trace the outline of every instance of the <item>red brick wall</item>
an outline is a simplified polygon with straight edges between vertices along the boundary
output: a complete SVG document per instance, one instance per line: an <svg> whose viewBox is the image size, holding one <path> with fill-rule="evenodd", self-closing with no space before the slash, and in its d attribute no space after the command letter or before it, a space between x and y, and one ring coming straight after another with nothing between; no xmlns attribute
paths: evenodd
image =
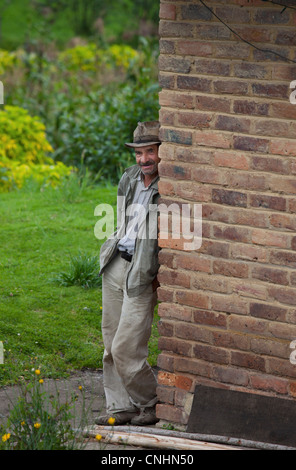
<svg viewBox="0 0 296 470"><path fill-rule="evenodd" d="M296 366L290 362L290 342L296 338L296 122L296 106L290 103L290 82L296 79L296 65L262 49L272 50L296 61L296 11L259 0L205 0L206 4L233 30L228 29L198 0L160 0L160 51L159 64L161 137L160 192L164 203L203 204L203 239L201 249L185 251L182 242L171 237L161 239L159 305L160 324L159 393L158 418L186 426L196 383L291 398L296 398ZM241 41L233 31L254 45Z"/></svg>

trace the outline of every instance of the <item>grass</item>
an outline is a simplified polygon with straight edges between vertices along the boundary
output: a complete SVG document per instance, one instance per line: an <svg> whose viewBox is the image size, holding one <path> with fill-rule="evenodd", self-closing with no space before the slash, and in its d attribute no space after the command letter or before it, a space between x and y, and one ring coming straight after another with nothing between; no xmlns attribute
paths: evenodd
<svg viewBox="0 0 296 470"><path fill-rule="evenodd" d="M69 371L86 368L94 369L102 367L103 344L100 325L102 312L101 307L102 296L100 284L87 288L83 285L53 282L53 278L70 273L69 267L74 259L81 257L93 261L97 259L102 241L94 237L94 227L97 219L94 215L94 208L101 203L116 205L116 187L109 186L103 187L83 185L70 181L68 187L65 186L58 190L46 189L42 192L32 184L21 190L0 195L0 215L1 219L0 242L0 340L4 346L4 364L0 366L0 386L15 383L22 377L26 378L37 363L42 370L43 377L64 377ZM157 357L157 311L150 344L149 363L155 366Z"/></svg>

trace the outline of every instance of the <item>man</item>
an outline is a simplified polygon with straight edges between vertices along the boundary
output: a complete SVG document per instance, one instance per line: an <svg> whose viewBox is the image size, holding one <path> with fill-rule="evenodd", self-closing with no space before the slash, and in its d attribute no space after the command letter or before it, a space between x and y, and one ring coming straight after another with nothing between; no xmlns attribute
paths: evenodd
<svg viewBox="0 0 296 470"><path fill-rule="evenodd" d="M157 422L155 407L157 401L155 376L147 361L149 341L154 310L157 300L156 296L158 263L157 225L158 175L158 166L159 162L158 149L160 144L159 135L159 122L153 121L138 124L133 136L133 142L124 144L135 150L136 163L125 171L118 185L117 230L102 246L100 256L102 279L103 307L102 330L105 349L103 359L103 375L107 414L96 418L96 424L107 424L110 417L115 417L115 425L130 423L134 425L153 424Z"/></svg>

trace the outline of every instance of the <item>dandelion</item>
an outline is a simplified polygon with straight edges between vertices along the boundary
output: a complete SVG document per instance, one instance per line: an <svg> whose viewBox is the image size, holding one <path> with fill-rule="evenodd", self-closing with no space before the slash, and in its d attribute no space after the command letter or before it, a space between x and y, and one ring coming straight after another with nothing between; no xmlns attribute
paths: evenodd
<svg viewBox="0 0 296 470"><path fill-rule="evenodd" d="M102 436L98 434L95 436L95 438L98 442L99 441L102 439Z"/></svg>
<svg viewBox="0 0 296 470"><path fill-rule="evenodd" d="M115 418L111 417L108 419L108 424L110 424L112 426L115 422Z"/></svg>
<svg viewBox="0 0 296 470"><path fill-rule="evenodd" d="M36 369L35 372L36 375L40 375L40 373L41 373L39 369Z"/></svg>
<svg viewBox="0 0 296 470"><path fill-rule="evenodd" d="M21 426L24 426L25 425L25 421L22 421L21 424Z"/></svg>
<svg viewBox="0 0 296 470"><path fill-rule="evenodd" d="M10 438L11 434L9 433L7 433L2 436L2 441L5 442Z"/></svg>
<svg viewBox="0 0 296 470"><path fill-rule="evenodd" d="M78 387L81 392L83 389L83 387L81 385Z"/></svg>
<svg viewBox="0 0 296 470"><path fill-rule="evenodd" d="M41 427L41 423L37 422L35 423L34 424L34 428L39 429Z"/></svg>
<svg viewBox="0 0 296 470"><path fill-rule="evenodd" d="M43 384L44 382L43 378L42 380L41 378L39 381L40 384Z"/></svg>

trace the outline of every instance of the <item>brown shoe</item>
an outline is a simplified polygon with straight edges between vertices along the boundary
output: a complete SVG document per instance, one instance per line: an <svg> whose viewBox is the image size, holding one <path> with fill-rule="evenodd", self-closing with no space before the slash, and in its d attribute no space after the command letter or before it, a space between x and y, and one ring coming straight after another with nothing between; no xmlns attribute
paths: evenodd
<svg viewBox="0 0 296 470"><path fill-rule="evenodd" d="M114 418L115 419L114 423L111 424L114 426L119 425L123 425L130 422L133 418L137 416L137 412L132 412L124 411L122 412L118 412L118 413L102 415L95 419L95 423L99 425L110 425L109 418Z"/></svg>
<svg viewBox="0 0 296 470"><path fill-rule="evenodd" d="M136 417L132 418L131 423L133 425L140 425L138 426L145 425L149 425L157 423L159 420L156 416L156 412L155 407L147 407L149 408L145 408L141 409L140 414L135 416Z"/></svg>

